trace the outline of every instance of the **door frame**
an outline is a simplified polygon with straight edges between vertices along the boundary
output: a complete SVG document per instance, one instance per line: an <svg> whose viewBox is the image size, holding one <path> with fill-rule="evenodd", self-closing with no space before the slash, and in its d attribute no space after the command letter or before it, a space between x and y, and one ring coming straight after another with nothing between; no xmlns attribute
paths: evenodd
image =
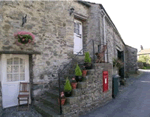
<svg viewBox="0 0 150 117"><path fill-rule="evenodd" d="M82 35L81 34L82 44L82 48L83 50L83 21L77 18L74 18L74 23L76 21L80 23L81 23ZM84 55L84 51L82 50L82 54L78 54L81 56ZM73 50L73 55L74 53L74 48ZM75 36L75 31L74 34ZM75 38L75 37L74 36L74 38ZM74 41L74 40L73 39L73 41ZM76 55L76 54L75 53L75 55Z"/></svg>
<svg viewBox="0 0 150 117"><path fill-rule="evenodd" d="M0 71L1 85L1 90L3 88L3 84L7 84L6 81L7 83L7 79L3 77L7 75L5 74L8 72L5 73L5 71L4 73L2 67L6 67L4 69L6 69L6 72L8 70L6 68L7 66L7 59L11 58L11 56L12 55L13 57L17 56L15 57L24 58L25 56L26 59L24 60L28 62L29 63L25 65L26 67L25 68L25 72L26 70L25 77L27 74L27 78L26 76L24 81L17 81L9 82L10 84L14 84L20 82L29 82L30 84L30 105L32 102L32 97L31 84L30 80L31 81L30 75L31 77L31 73L30 69L33 69L28 66L32 66L29 64L31 64L30 60L32 60L32 54L30 58L30 55L26 54L22 55L24 54L9 54L10 56L10 57L7 57L8 54L1 54L0 57ZM5 59L5 63L2 62L3 59ZM2 99L2 107L3 105L3 97ZM3 96L3 89L2 91L2 98Z"/></svg>

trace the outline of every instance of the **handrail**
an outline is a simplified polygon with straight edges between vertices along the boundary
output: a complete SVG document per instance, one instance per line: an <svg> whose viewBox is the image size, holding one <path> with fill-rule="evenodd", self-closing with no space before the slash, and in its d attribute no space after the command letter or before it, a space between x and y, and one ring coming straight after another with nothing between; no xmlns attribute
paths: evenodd
<svg viewBox="0 0 150 117"><path fill-rule="evenodd" d="M78 54L75 55L73 59L72 57L72 60L66 65L64 67L60 72L61 74L62 72L71 62L75 57L79 55L79 54L84 48L82 48L78 53ZM93 40L91 40L85 45L87 45Z"/></svg>
<svg viewBox="0 0 150 117"><path fill-rule="evenodd" d="M60 104L59 102L60 106L60 116L62 113L61 100L60 94L61 96L60 92L61 94L60 89L60 83L61 85L60 80L60 74L63 73L63 72L66 68L69 64L70 65L75 58L76 57L80 54L81 51L83 51L84 47L71 59L73 60L69 61L69 63L64 66L62 70L59 68L58 72L59 84L59 100ZM95 54L94 41L99 43L98 44L98 45L102 46L100 45L104 45L106 44L100 44L100 41L98 41L91 39L89 42L88 40L88 44L87 42L85 46L87 47L87 46L92 40L93 47L93 64L95 61ZM106 43L107 45L108 40L107 39ZM107 57L108 55L108 51L107 52ZM108 48L106 49L108 50ZM107 58L108 60L108 57Z"/></svg>

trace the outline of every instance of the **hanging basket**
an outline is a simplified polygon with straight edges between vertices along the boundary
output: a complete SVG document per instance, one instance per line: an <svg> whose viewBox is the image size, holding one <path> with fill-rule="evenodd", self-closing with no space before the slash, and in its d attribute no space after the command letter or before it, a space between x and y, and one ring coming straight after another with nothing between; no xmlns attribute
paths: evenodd
<svg viewBox="0 0 150 117"><path fill-rule="evenodd" d="M16 33L15 32L14 36L16 39L16 43L19 45L31 43L34 44L35 38L35 37L32 33L24 31L21 31Z"/></svg>

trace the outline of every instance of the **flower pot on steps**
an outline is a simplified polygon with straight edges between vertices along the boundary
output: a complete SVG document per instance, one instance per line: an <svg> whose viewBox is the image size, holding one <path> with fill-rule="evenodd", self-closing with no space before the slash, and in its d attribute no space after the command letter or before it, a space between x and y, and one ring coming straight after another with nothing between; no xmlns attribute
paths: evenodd
<svg viewBox="0 0 150 117"><path fill-rule="evenodd" d="M84 63L85 68L88 69L92 69L92 64L90 63Z"/></svg>
<svg viewBox="0 0 150 117"><path fill-rule="evenodd" d="M67 91L69 92L64 92L65 96L66 97L70 97L72 95L72 91Z"/></svg>
<svg viewBox="0 0 150 117"><path fill-rule="evenodd" d="M82 76L75 76L77 82L82 82Z"/></svg>
<svg viewBox="0 0 150 117"><path fill-rule="evenodd" d="M87 74L87 70L83 70L82 72L82 76L85 77Z"/></svg>
<svg viewBox="0 0 150 117"><path fill-rule="evenodd" d="M76 89L77 83L71 83L72 89Z"/></svg>
<svg viewBox="0 0 150 117"><path fill-rule="evenodd" d="M61 99L61 105L64 105L66 100L67 99ZM59 105L60 103L58 98L58 100Z"/></svg>

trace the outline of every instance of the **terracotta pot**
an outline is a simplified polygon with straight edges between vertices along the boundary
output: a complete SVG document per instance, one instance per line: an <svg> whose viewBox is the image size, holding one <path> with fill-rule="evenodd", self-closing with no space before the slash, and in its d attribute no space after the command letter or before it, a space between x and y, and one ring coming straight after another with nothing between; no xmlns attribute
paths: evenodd
<svg viewBox="0 0 150 117"><path fill-rule="evenodd" d="M66 99L61 99L61 105L64 105ZM60 105L59 98L58 100L58 101Z"/></svg>
<svg viewBox="0 0 150 117"><path fill-rule="evenodd" d="M87 70L83 70L82 72L82 76L85 77L87 74Z"/></svg>
<svg viewBox="0 0 150 117"><path fill-rule="evenodd" d="M71 83L72 89L76 89L77 83Z"/></svg>

